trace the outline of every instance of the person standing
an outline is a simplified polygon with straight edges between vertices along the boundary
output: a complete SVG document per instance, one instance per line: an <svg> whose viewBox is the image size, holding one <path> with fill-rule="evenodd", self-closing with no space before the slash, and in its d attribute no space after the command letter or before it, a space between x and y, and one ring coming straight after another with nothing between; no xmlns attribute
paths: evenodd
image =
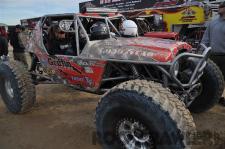
<svg viewBox="0 0 225 149"><path fill-rule="evenodd" d="M22 30L23 29L21 25L16 25L15 29L16 30L11 33L10 34L10 44L12 45L13 49L13 54L14 60L16 60L22 62L25 66L26 67L28 68L27 60L26 58L25 51L25 47L22 42L21 36Z"/></svg>
<svg viewBox="0 0 225 149"><path fill-rule="evenodd" d="M8 58L8 44L7 35L6 31L4 27L0 27L0 59L5 60L9 59Z"/></svg>
<svg viewBox="0 0 225 149"><path fill-rule="evenodd" d="M210 58L212 60L217 64L223 74L223 75L225 79L225 1L219 5L219 11L218 9L219 17L213 20L209 23L207 28L203 36L202 43L208 46L212 47L212 50ZM225 106L225 100L223 96L220 101L220 105L221 104Z"/></svg>

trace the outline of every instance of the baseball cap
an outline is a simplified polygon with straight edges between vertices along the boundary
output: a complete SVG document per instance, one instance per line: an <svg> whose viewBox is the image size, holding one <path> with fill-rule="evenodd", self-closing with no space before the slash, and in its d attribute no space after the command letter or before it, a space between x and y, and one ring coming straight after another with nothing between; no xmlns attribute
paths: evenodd
<svg viewBox="0 0 225 149"><path fill-rule="evenodd" d="M18 25L15 26L15 28L20 29L23 31L25 30L25 27L18 24Z"/></svg>
<svg viewBox="0 0 225 149"><path fill-rule="evenodd" d="M23 26L19 25L14 26L18 29L22 29L22 27Z"/></svg>
<svg viewBox="0 0 225 149"><path fill-rule="evenodd" d="M225 1L221 3L220 2L219 8L224 8L225 6Z"/></svg>

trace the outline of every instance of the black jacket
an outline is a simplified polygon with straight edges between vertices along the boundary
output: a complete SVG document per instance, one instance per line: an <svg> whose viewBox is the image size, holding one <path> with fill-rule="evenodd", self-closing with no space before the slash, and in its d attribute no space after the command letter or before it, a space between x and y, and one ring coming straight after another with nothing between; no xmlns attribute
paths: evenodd
<svg viewBox="0 0 225 149"><path fill-rule="evenodd" d="M0 56L4 55L7 56L8 54L8 42L6 38L2 36L0 36Z"/></svg>
<svg viewBox="0 0 225 149"><path fill-rule="evenodd" d="M69 54L67 53L69 49L76 49L76 45L74 43L76 42L72 42L72 43L69 41L65 39L64 40L60 40L54 39L56 40L50 40L47 42L48 52L51 55L59 54L60 55L65 55ZM76 53L72 50L73 53L70 54L74 55Z"/></svg>
<svg viewBox="0 0 225 149"><path fill-rule="evenodd" d="M9 40L10 40L10 44L11 44L13 48L13 52L18 53L23 53L25 50L25 48L21 41L21 39L19 39L19 34L15 32L11 32L13 33L10 33Z"/></svg>

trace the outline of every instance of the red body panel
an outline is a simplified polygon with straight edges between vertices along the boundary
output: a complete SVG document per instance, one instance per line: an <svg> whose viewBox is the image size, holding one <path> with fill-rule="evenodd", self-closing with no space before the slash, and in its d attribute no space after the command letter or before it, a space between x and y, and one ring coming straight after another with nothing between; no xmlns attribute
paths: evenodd
<svg viewBox="0 0 225 149"><path fill-rule="evenodd" d="M168 39L179 40L179 34L175 32L147 32L149 33L145 33L144 36L147 37L159 38Z"/></svg>
<svg viewBox="0 0 225 149"><path fill-rule="evenodd" d="M180 50L184 50L191 51L192 47L188 44L184 42L182 42L170 40L159 38L148 38L148 42L145 44L146 43L135 44L131 44L131 46L136 46L141 48L145 48L149 49L149 50L154 52L154 55L151 57L155 60L159 62L171 62L176 57Z"/></svg>
<svg viewBox="0 0 225 149"><path fill-rule="evenodd" d="M113 39L113 38L101 41L96 42L86 49L84 49L82 55L89 58L103 59L107 61L109 59L113 59L135 61L148 61L167 62L171 62L176 56L180 50L184 50L189 51L193 48L190 45L184 42L180 42L173 40L146 37L130 38L124 38L120 37L122 38Z"/></svg>
<svg viewBox="0 0 225 149"><path fill-rule="evenodd" d="M31 48L33 53L37 56L43 68L46 69L48 76L49 76L56 82L70 85L78 87L78 88L87 90L92 91L96 91L100 87L102 78L105 71L106 61L102 60L96 60L82 59L78 56L72 56L74 57L60 55L52 56L48 55L48 54L44 45L43 46L42 38L41 29L38 25L36 27L33 38L30 42L32 43L30 48Z"/></svg>
<svg viewBox="0 0 225 149"><path fill-rule="evenodd" d="M53 77L57 75L57 80L61 83L79 86L79 88L89 89L90 91L93 90L93 91L98 89L99 88L103 73L104 73L106 62L104 61L98 61L82 60L78 58L72 58L65 56L50 56L48 55L44 52L42 52L42 49L37 48L36 50L36 54L39 60L42 64L42 65L48 69L53 73Z"/></svg>

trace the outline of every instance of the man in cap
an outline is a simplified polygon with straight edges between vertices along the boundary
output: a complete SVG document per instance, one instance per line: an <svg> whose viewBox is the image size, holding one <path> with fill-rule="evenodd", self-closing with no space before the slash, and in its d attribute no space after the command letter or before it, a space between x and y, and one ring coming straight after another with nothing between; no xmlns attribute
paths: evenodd
<svg viewBox="0 0 225 149"><path fill-rule="evenodd" d="M218 14L219 12L219 17L213 20L209 23L207 28L204 34L202 41L202 43L208 46L212 47L212 50L210 58L216 63L222 72L225 79L225 1L219 5L219 7ZM221 104L225 106L225 100L223 96L220 101Z"/></svg>
<svg viewBox="0 0 225 149"><path fill-rule="evenodd" d="M25 53L25 47L22 42L21 37L21 33L23 29L24 28L20 25L16 25L15 30L11 35L10 33L10 44L12 45L13 49L13 55L14 59L21 62L27 67L28 67L28 66Z"/></svg>

